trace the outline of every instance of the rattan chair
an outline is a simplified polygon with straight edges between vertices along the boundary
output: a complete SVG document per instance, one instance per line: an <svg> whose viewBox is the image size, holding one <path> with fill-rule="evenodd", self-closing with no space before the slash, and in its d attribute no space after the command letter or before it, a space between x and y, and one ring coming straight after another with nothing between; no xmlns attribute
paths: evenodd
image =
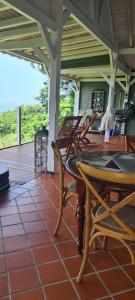
<svg viewBox="0 0 135 300"><path fill-rule="evenodd" d="M135 136L125 136L125 151L128 152L135 152Z"/></svg>
<svg viewBox="0 0 135 300"><path fill-rule="evenodd" d="M96 117L97 116L86 116L85 121L85 126L84 124L83 128L79 128L76 132L76 134L78 135L78 139L79 147L82 143L83 144L86 146L86 145L90 145L91 143L89 139L88 140L87 135L91 126L93 123Z"/></svg>
<svg viewBox="0 0 135 300"><path fill-rule="evenodd" d="M60 175L60 198L59 213L57 223L54 231L54 235L57 235L62 219L64 206L65 208L67 203L67 202L71 196L75 196L77 197L76 187L76 183L77 182L73 181L67 185L65 183L65 163L69 156L71 147L73 149L74 147L74 154L77 154L76 144L74 144L74 140L70 137L66 138L63 138L56 140L52 142L52 147L57 158L59 167ZM64 150L65 150L65 153L60 152Z"/></svg>
<svg viewBox="0 0 135 300"><path fill-rule="evenodd" d="M130 204L135 198L134 185L135 187L135 175L132 173L121 173L111 172L91 167L83 163L78 162L77 167L81 174L85 182L86 188L86 216L85 239L85 243L84 254L82 263L77 279L77 283L81 280L87 260L88 256L89 249L97 237L101 236L114 238L121 242L125 246L128 251L130 255L132 264L135 264L135 256L128 242L131 241L135 241L135 207ZM122 186L133 188L131 194L127 196L124 196L121 202L106 202L102 196L95 189L92 180L89 178L93 178L98 181L103 183L103 185L113 185L118 188ZM93 210L92 203L90 196L92 192L97 200L97 205Z"/></svg>
<svg viewBox="0 0 135 300"><path fill-rule="evenodd" d="M58 135L60 136L67 137L73 137L75 132L77 129L79 125L82 118L82 116L68 116L64 118Z"/></svg>

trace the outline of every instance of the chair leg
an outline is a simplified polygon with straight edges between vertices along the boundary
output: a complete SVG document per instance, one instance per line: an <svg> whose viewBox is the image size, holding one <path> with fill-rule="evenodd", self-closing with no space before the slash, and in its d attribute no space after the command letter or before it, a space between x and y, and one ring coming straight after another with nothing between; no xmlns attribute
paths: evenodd
<svg viewBox="0 0 135 300"><path fill-rule="evenodd" d="M87 236L85 240L85 245L84 254L80 270L76 280L78 284L80 281L81 281L84 270L88 259L89 247L89 236Z"/></svg>
<svg viewBox="0 0 135 300"><path fill-rule="evenodd" d="M57 234L62 221L63 211L63 209L65 205L63 204L65 204L65 200L67 192L68 191L64 191L64 196L62 192L60 202L59 213L57 223L53 234L56 236Z"/></svg>

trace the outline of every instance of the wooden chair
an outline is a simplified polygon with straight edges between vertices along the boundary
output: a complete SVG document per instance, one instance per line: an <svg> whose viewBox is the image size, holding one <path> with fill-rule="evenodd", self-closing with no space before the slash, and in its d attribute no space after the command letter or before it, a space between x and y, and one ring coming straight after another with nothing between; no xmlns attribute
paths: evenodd
<svg viewBox="0 0 135 300"><path fill-rule="evenodd" d="M125 246L128 251L130 255L132 264L135 264L135 256L128 242L129 241L135 241L135 207L130 204L135 198L134 185L135 187L135 175L132 173L121 173L111 172L91 167L81 162L77 162L77 167L81 174L85 182L86 188L86 216L85 239L85 246L83 259L81 267L76 281L80 283L87 260L89 247L95 242L96 238L101 236L114 238L121 242ZM104 201L104 197L101 196L94 187L93 182L90 178L103 183L103 186L108 185L113 185L119 189L121 185L126 188L130 186L132 192L127 196L123 196L122 202L108 202ZM93 210L92 203L90 196L92 192L97 200L97 205Z"/></svg>
<svg viewBox="0 0 135 300"><path fill-rule="evenodd" d="M125 136L125 151L128 152L135 152L135 136Z"/></svg>
<svg viewBox="0 0 135 300"><path fill-rule="evenodd" d="M86 135L88 134L89 129L94 121L96 117L95 115L93 116L86 116L85 121L85 126L82 128L76 131L77 136L78 134L78 139L79 145L82 144L86 145L90 144L90 140L88 139Z"/></svg>
<svg viewBox="0 0 135 300"><path fill-rule="evenodd" d="M82 116L68 116L64 118L58 135L60 136L67 137L73 137L74 135L74 133L77 129L82 118Z"/></svg>
<svg viewBox="0 0 135 300"><path fill-rule="evenodd" d="M65 162L69 156L71 146L72 147L73 147L72 144L74 142L72 138L70 137L66 138L62 138L58 140L53 141L52 143L52 147L57 158L59 166L60 174L60 199L59 214L56 226L54 231L54 235L57 235L62 219L63 214L63 210L67 203L67 202L71 196L76 196L78 195L76 191L76 182L74 181L70 183L67 186L65 183ZM61 151L63 150L66 149L66 152L62 155ZM74 143L75 151L75 155L76 153L76 146Z"/></svg>

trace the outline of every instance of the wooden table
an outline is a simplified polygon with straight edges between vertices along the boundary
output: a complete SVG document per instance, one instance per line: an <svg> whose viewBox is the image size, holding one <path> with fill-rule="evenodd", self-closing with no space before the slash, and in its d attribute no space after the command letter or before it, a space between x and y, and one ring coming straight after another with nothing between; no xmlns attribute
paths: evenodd
<svg viewBox="0 0 135 300"><path fill-rule="evenodd" d="M94 167L109 170L113 172L131 172L135 173L135 153L117 152L107 151L109 152L80 152L78 155L68 159L66 163L66 168L69 173L76 179L76 187L78 195L78 207L77 211L78 223L78 234L77 245L79 253L80 254L82 254L83 242L83 233L85 217L85 207L84 209L85 201L85 186L82 178L76 167L76 163L77 161L81 161L89 165L96 166ZM108 182L107 185L107 189L109 189L112 191L120 192L129 193L134 190L135 190L135 186L122 186L111 183L110 183L108 187ZM91 178L95 183L99 185L100 184L104 189L106 186L106 182L101 180L97 182L96 182L94 178Z"/></svg>

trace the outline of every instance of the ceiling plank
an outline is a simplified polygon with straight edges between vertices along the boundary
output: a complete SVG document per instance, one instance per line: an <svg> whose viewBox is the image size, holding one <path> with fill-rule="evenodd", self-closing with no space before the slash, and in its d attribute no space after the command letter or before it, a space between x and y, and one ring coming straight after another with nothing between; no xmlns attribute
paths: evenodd
<svg viewBox="0 0 135 300"><path fill-rule="evenodd" d="M101 41L99 42L103 43L107 48L112 49L115 53L116 49L115 44L103 34L100 30L98 26L97 26L89 19L79 10L80 9L68 0L63 0L65 7L67 7L68 10L72 12L72 13L80 24L93 35L94 35Z"/></svg>
<svg viewBox="0 0 135 300"><path fill-rule="evenodd" d="M17 41L1 42L0 45L0 51L9 50L15 50L30 49L33 47L41 47L39 46L44 44L43 43L41 39L42 38L33 39L35 38L21 41Z"/></svg>
<svg viewBox="0 0 135 300"><path fill-rule="evenodd" d="M64 40L63 38L62 44L63 46L66 45L71 45L71 43L74 44L78 43L82 43L86 41L96 41L96 39L90 35L88 33L87 35L78 37L70 38L69 36L69 38Z"/></svg>
<svg viewBox="0 0 135 300"><path fill-rule="evenodd" d="M5 20L0 21L0 30L7 28L14 27L18 26L19 25L29 24L33 22L33 21L23 16L17 16L17 17L5 19Z"/></svg>
<svg viewBox="0 0 135 300"><path fill-rule="evenodd" d="M4 0L0 0L3 1L1 2L5 4L9 3L12 8L20 13L25 15L27 17L33 20L41 23L53 30L55 29L54 22L54 20L46 15L46 14L39 9L33 5L32 5L26 0L10 0L6 1Z"/></svg>
<svg viewBox="0 0 135 300"><path fill-rule="evenodd" d="M26 28L16 29L4 31L0 32L0 40L4 41L7 40L16 38L25 36L34 34L39 33L39 30L37 25L33 25L35 26L31 26Z"/></svg>

